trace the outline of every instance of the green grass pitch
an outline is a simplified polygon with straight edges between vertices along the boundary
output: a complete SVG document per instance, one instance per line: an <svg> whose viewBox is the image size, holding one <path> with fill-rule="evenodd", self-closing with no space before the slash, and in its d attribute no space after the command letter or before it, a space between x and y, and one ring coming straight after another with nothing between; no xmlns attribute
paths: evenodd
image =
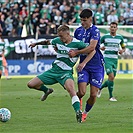
<svg viewBox="0 0 133 133"><path fill-rule="evenodd" d="M0 108L3 107L10 109L12 116L9 122L4 123L0 122L0 132L3 133L115 133L133 133L133 75L118 75L115 81L115 85L114 94L118 101L116 102L110 102L108 99L108 90L105 88L102 92L101 98L97 99L96 103L90 112L85 123L77 123L76 120L74 111L71 105L71 100L67 92L58 84L49 87L54 88L54 93L50 95L46 101L42 102L40 99L42 92L30 89L26 86L27 82L33 77L22 76L18 77L13 76L11 80L7 80L3 77L0 81ZM86 95L83 99L83 107L85 106L85 102L89 94L89 86L88 86ZM76 82L75 78L75 84L77 88Z"/></svg>

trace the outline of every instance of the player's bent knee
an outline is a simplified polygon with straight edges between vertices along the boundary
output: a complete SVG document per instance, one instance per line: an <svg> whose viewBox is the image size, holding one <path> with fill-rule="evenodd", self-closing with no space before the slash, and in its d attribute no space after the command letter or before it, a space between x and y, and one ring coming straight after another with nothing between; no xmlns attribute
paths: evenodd
<svg viewBox="0 0 133 133"><path fill-rule="evenodd" d="M27 85L29 88L34 88L34 87L31 82L28 82Z"/></svg>
<svg viewBox="0 0 133 133"><path fill-rule="evenodd" d="M80 91L80 95L79 93L80 97L83 97L84 96L86 92L82 91Z"/></svg>
<svg viewBox="0 0 133 133"><path fill-rule="evenodd" d="M109 75L109 80L112 81L113 81L115 77L113 76L115 75Z"/></svg>
<svg viewBox="0 0 133 133"><path fill-rule="evenodd" d="M93 98L96 98L97 96L97 94L96 93L92 93L90 96Z"/></svg>

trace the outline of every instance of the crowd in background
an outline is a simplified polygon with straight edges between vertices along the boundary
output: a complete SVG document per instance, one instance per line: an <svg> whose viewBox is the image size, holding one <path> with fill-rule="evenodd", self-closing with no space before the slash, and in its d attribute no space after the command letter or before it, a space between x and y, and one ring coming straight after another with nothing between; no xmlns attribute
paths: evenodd
<svg viewBox="0 0 133 133"><path fill-rule="evenodd" d="M99 25L107 25L114 21L119 23L119 25L133 25L133 0L0 0L0 31L2 32L3 36L20 36L22 32L23 25L26 24L27 28L29 34L33 35L36 33L37 28L40 34L56 34L56 30L58 26L63 24L67 24L71 25L80 23L80 19L79 15L82 9L89 8L91 8L93 12L93 20L94 24Z"/></svg>

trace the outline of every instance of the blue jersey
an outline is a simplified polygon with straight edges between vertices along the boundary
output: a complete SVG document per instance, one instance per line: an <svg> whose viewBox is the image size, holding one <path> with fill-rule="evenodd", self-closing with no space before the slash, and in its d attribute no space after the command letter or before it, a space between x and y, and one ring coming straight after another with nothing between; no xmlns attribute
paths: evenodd
<svg viewBox="0 0 133 133"><path fill-rule="evenodd" d="M92 39L94 40L98 40L98 42L96 48L95 47L96 52L92 59L87 63L84 69L89 69L94 72L95 71L96 71L102 68L103 66L104 61L103 56L100 50L100 32L98 28L94 25L90 25L92 26L86 30L87 29L85 29L81 26L78 28L76 30L74 34L74 37L78 39L79 40L81 40L88 45L90 44L90 40ZM81 54L80 57L80 63L85 59L87 55L85 54Z"/></svg>

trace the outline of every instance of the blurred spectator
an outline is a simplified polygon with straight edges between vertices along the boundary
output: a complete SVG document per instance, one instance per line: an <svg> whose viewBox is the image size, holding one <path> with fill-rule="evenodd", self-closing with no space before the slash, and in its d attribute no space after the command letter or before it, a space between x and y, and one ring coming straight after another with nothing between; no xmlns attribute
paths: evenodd
<svg viewBox="0 0 133 133"><path fill-rule="evenodd" d="M102 11L102 14L105 14L105 9L106 9L105 5L105 1L104 0L100 0L100 3L97 8L99 8L100 7Z"/></svg>
<svg viewBox="0 0 133 133"><path fill-rule="evenodd" d="M133 17L129 17L128 22L125 24L129 25L133 25Z"/></svg>
<svg viewBox="0 0 133 133"><path fill-rule="evenodd" d="M116 10L116 4L114 0L112 0L111 3L112 7L113 5L113 10Z"/></svg>
<svg viewBox="0 0 133 133"><path fill-rule="evenodd" d="M126 22L123 16L121 16L120 15L118 24L121 25L125 25L126 23Z"/></svg>
<svg viewBox="0 0 133 133"><path fill-rule="evenodd" d="M120 2L120 4L117 10L117 13L119 17L124 15L124 13L126 10L122 4Z"/></svg>
<svg viewBox="0 0 133 133"><path fill-rule="evenodd" d="M13 21L12 14L9 13L9 16L5 19L6 31L7 32L6 35L11 35L12 34L13 26Z"/></svg>
<svg viewBox="0 0 133 133"><path fill-rule="evenodd" d="M53 3L55 8L59 10L59 8L61 4L61 2L53 0L55 1Z"/></svg>
<svg viewBox="0 0 133 133"><path fill-rule="evenodd" d="M95 2L95 0L91 0L90 3L90 9L92 9L94 13L96 13L97 5Z"/></svg>
<svg viewBox="0 0 133 133"><path fill-rule="evenodd" d="M55 14L56 16L56 10L58 10L54 7L52 10L52 12L50 14L51 18L50 21L53 22L54 18Z"/></svg>
<svg viewBox="0 0 133 133"><path fill-rule="evenodd" d="M109 26L111 22L118 22L118 16L116 14L116 10L112 10L108 16L107 17L107 22Z"/></svg>
<svg viewBox="0 0 133 133"><path fill-rule="evenodd" d="M17 12L13 11L12 15L13 13L12 17L13 23L12 21L13 27L13 31L12 29L13 34L12 35L16 36L16 35L20 36L21 34L21 32L19 28L19 23L21 23L21 19L20 21L19 16ZM22 29L21 28L21 30L22 30Z"/></svg>
<svg viewBox="0 0 133 133"><path fill-rule="evenodd" d="M8 6L4 3L2 6L1 11L3 15L4 13L5 19L8 17L9 8L6 7Z"/></svg>
<svg viewBox="0 0 133 133"><path fill-rule="evenodd" d="M19 14L20 10L19 4L18 3L14 3L14 5L12 11L12 12L16 12L16 14Z"/></svg>
<svg viewBox="0 0 133 133"><path fill-rule="evenodd" d="M82 4L81 0L79 0L75 3L77 4L75 5L74 9L76 12L80 10L81 10Z"/></svg>
<svg viewBox="0 0 133 133"><path fill-rule="evenodd" d="M48 10L48 6L47 5L43 5L43 7L40 11L40 17L43 18L44 14L49 14Z"/></svg>
<svg viewBox="0 0 133 133"><path fill-rule="evenodd" d="M26 6L26 4L25 0L18 0L19 6L21 8L24 6Z"/></svg>
<svg viewBox="0 0 133 133"><path fill-rule="evenodd" d="M62 18L61 13L59 10L56 10L56 14L55 14L53 22L56 26L56 29L60 26L62 22Z"/></svg>
<svg viewBox="0 0 133 133"><path fill-rule="evenodd" d="M19 11L19 15L23 18L26 18L28 16L28 12L27 11L26 6L23 6L20 12Z"/></svg>
<svg viewBox="0 0 133 133"><path fill-rule="evenodd" d="M105 6L106 10L108 10L110 6L111 4L112 6L112 1L110 0L105 0Z"/></svg>
<svg viewBox="0 0 133 133"><path fill-rule="evenodd" d="M69 23L69 19L66 13L63 13L62 20L62 25L67 24Z"/></svg>
<svg viewBox="0 0 133 133"><path fill-rule="evenodd" d="M48 10L49 14L51 13L53 8L54 8L53 2L51 1L49 1L47 5L48 6Z"/></svg>
<svg viewBox="0 0 133 133"><path fill-rule="evenodd" d="M127 0L122 0L121 3L122 5L125 9L128 8L128 4Z"/></svg>
<svg viewBox="0 0 133 133"><path fill-rule="evenodd" d="M47 14L46 13L42 16L44 17L40 19L39 22L38 26L39 28L39 34L49 34L49 20L47 18Z"/></svg>
<svg viewBox="0 0 133 133"><path fill-rule="evenodd" d="M110 0L106 0L105 3L105 8L106 10L109 9L109 4L110 6L109 1Z"/></svg>
<svg viewBox="0 0 133 133"><path fill-rule="evenodd" d="M110 7L107 9L106 10L105 14L106 20L107 22L107 16L110 15L111 12L114 11L115 11L113 5L112 4L108 6Z"/></svg>
<svg viewBox="0 0 133 133"><path fill-rule="evenodd" d="M34 12L32 14L31 18L31 22L33 26L33 33L36 34L36 29L39 22L39 20L41 17L40 18L39 8L35 8Z"/></svg>
<svg viewBox="0 0 133 133"><path fill-rule="evenodd" d="M94 16L95 25L103 25L104 23L104 14L102 12L102 8L100 6L97 10L97 11Z"/></svg>
<svg viewBox="0 0 133 133"><path fill-rule="evenodd" d="M40 6L37 4L37 0L34 0L34 1L30 3L30 12L33 12L35 9L36 8Z"/></svg>
<svg viewBox="0 0 133 133"><path fill-rule="evenodd" d="M130 6L130 17L133 17L133 3L131 3Z"/></svg>
<svg viewBox="0 0 133 133"><path fill-rule="evenodd" d="M82 9L85 9L90 8L90 4L89 4L88 0L85 0L84 4L83 2L82 5Z"/></svg>
<svg viewBox="0 0 133 133"><path fill-rule="evenodd" d="M127 8L123 14L123 16L126 22L127 23L130 17L130 8Z"/></svg>
<svg viewBox="0 0 133 133"><path fill-rule="evenodd" d="M81 12L81 9L79 9L75 14L73 17L73 19L71 19L71 21L69 23L71 26L73 23L80 24L81 20L80 22L80 16L79 16Z"/></svg>
<svg viewBox="0 0 133 133"><path fill-rule="evenodd" d="M72 13L74 13L74 12L71 7L70 5L66 5L64 11L63 10L62 14L65 13L67 14L69 20L73 19L72 18Z"/></svg>
<svg viewBox="0 0 133 133"><path fill-rule="evenodd" d="M59 9L62 13L65 9L65 6L70 4L68 3L70 2L68 2L64 0L62 5L60 5Z"/></svg>
<svg viewBox="0 0 133 133"><path fill-rule="evenodd" d="M5 15L3 14L1 14L0 19L0 32L2 32L2 36L6 36L7 35L6 32L7 32L6 29L5 19Z"/></svg>

